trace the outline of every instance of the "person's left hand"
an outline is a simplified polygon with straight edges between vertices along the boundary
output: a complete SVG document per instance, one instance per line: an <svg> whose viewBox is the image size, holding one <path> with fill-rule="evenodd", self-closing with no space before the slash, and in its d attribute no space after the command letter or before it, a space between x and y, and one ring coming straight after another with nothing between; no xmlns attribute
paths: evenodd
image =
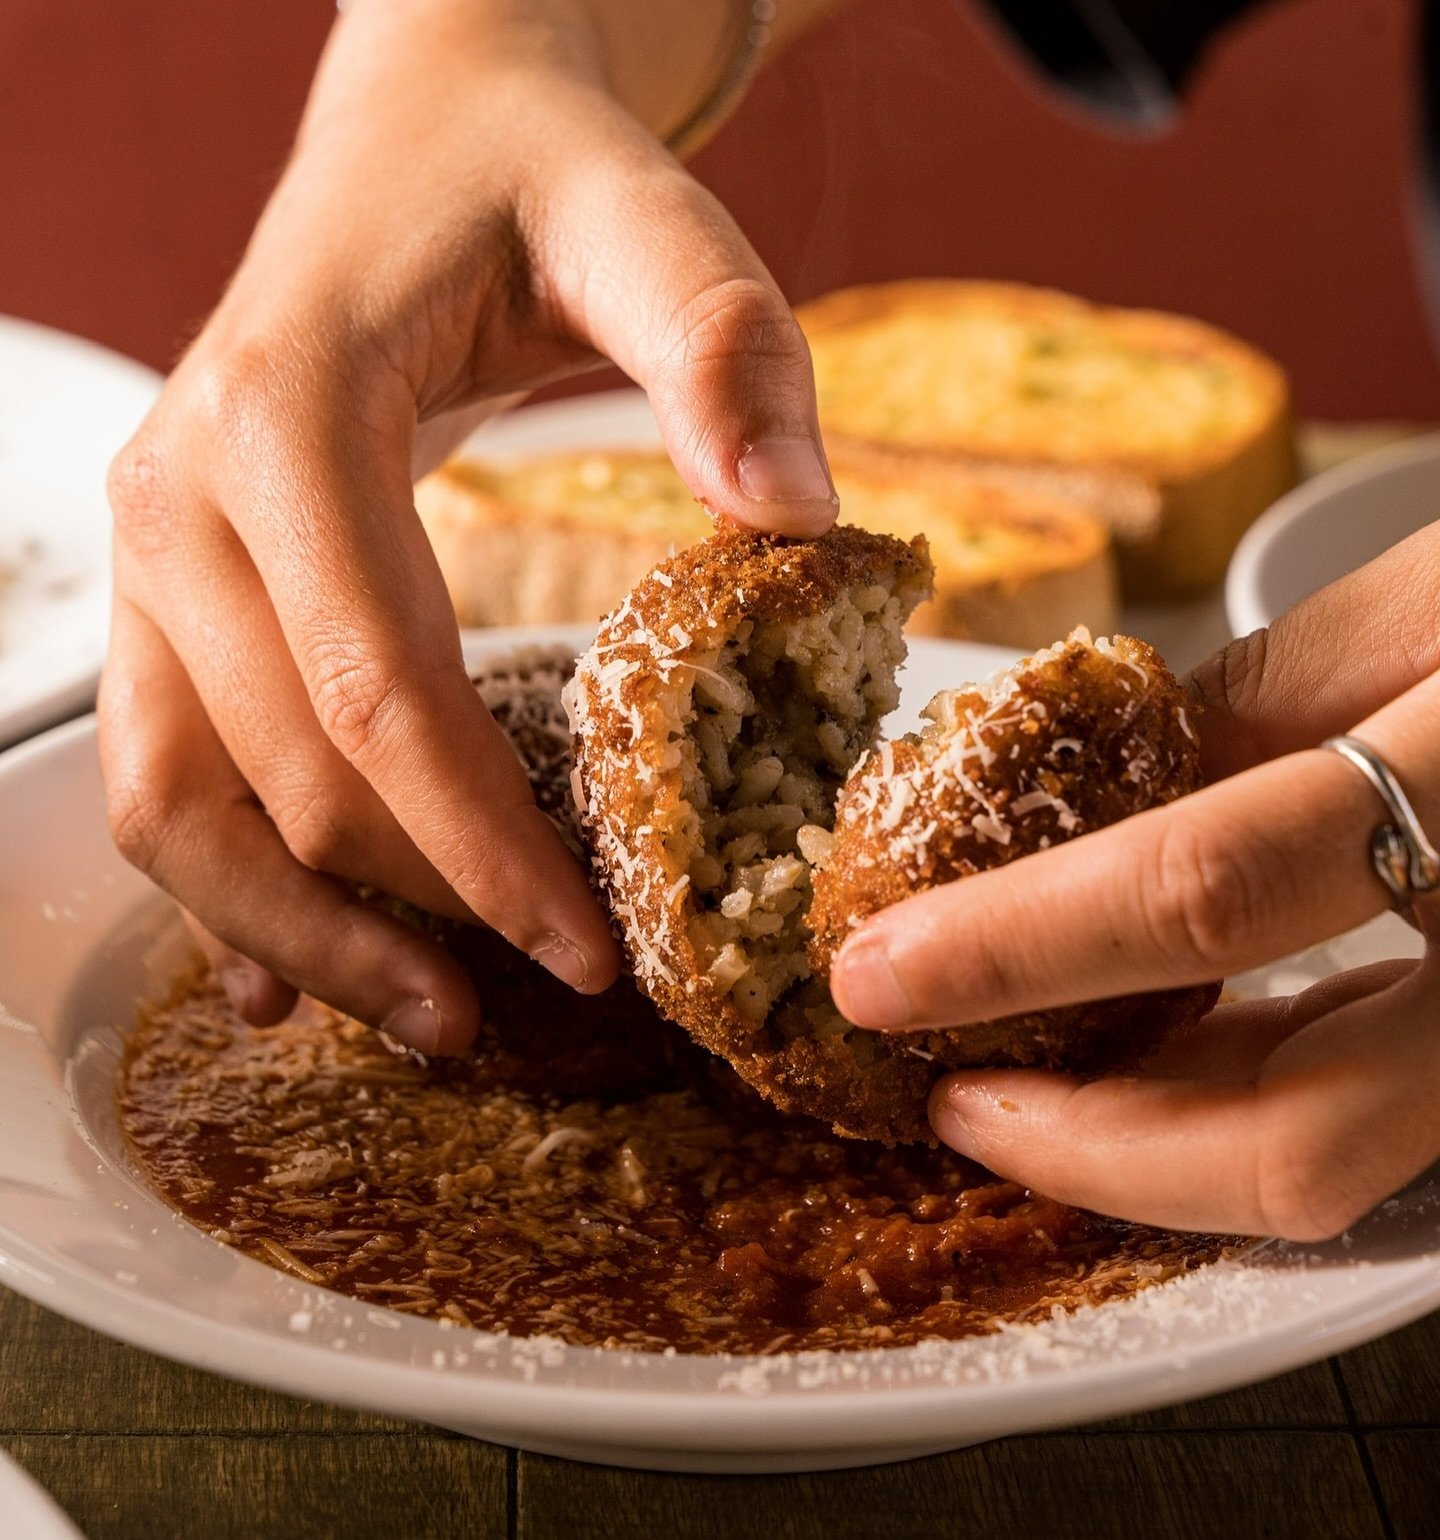
<svg viewBox="0 0 1440 1540"><path fill-rule="evenodd" d="M895 1031L964 1023L1128 992L1191 985L1257 966L1341 933L1385 910L1389 895L1372 868L1368 841L1386 809L1361 774L1337 754L1315 749L1326 737L1353 731L1392 767L1433 839L1440 813L1440 523L1211 660L1189 682L1203 706L1202 748L1211 785L1195 795L1009 866L924 892L864 922L841 949L830 980L840 1010L861 1027ZM1056 1198L1142 1223L1313 1240L1339 1233L1440 1155L1440 893L1416 905L1431 944L1424 959L1383 964L1334 977L1297 997L1227 1004L1157 1052L1136 1075L1088 1080L1036 1070L979 1070L946 1076L931 1095L931 1123L943 1142L1001 1174Z"/></svg>

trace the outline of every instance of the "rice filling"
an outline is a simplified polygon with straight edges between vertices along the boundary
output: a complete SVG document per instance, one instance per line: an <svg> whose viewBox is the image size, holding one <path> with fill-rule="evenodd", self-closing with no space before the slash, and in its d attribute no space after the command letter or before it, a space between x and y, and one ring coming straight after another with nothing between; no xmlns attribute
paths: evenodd
<svg viewBox="0 0 1440 1540"><path fill-rule="evenodd" d="M846 589L831 606L795 622L744 621L711 662L695 665L690 703L671 736L681 755L682 796L691 809L670 855L688 875L694 904L687 935L707 978L758 1026L787 991L809 977L807 913L812 895L812 873L828 853L837 794L852 766L871 745L881 720L899 703L895 676L906 651L901 633L909 606L887 583L871 582Z"/></svg>

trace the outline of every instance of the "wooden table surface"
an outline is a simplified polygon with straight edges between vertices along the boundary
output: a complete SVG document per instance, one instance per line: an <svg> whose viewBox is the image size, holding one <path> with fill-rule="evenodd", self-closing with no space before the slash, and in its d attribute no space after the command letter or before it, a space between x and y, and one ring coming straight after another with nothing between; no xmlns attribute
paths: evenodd
<svg viewBox="0 0 1440 1540"><path fill-rule="evenodd" d="M253 1390L124 1347L0 1290L0 1444L48 1488L91 1540L236 1540L267 1535L299 1540L551 1537L735 1537L762 1534L763 1540L847 1540L880 1536L1049 1537L1243 1540L1247 1537L1424 1540L1440 1533L1440 1315L1334 1360L1222 1397L1087 1428L1009 1439L925 1460L858 1471L774 1477L710 1477L627 1472L522 1454L419 1426Z"/></svg>

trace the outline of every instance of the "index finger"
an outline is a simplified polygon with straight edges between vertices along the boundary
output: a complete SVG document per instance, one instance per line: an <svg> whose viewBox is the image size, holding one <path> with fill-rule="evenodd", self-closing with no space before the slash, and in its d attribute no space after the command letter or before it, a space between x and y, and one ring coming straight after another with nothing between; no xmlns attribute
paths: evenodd
<svg viewBox="0 0 1440 1540"><path fill-rule="evenodd" d="M1311 752L1268 764L1170 804L997 869L928 890L872 917L851 934L832 968L831 987L842 1013L859 1026L886 1029L955 1025L1078 1001L1207 982L1341 933L1385 909L1389 897L1368 866L1367 838L1379 807L1365 782L1335 754Z"/></svg>
<svg viewBox="0 0 1440 1540"><path fill-rule="evenodd" d="M823 534L835 521L838 505L820 434L810 351L798 322L771 274L719 201L620 114L586 123L592 148L604 137L605 155L552 170L559 195L547 198L539 232L564 322L618 365L648 391L668 452L687 485L713 513L754 529L806 538Z"/></svg>

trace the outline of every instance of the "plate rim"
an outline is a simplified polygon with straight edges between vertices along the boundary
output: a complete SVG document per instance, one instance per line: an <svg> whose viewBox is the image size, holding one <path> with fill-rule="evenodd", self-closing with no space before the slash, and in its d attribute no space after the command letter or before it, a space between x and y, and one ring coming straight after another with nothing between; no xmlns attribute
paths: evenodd
<svg viewBox="0 0 1440 1540"><path fill-rule="evenodd" d="M19 1520L19 1527L13 1532L21 1540L85 1540L79 1529L49 1490L16 1458L0 1447L0 1497L7 1497L18 1504L6 1514L12 1522Z"/></svg>

